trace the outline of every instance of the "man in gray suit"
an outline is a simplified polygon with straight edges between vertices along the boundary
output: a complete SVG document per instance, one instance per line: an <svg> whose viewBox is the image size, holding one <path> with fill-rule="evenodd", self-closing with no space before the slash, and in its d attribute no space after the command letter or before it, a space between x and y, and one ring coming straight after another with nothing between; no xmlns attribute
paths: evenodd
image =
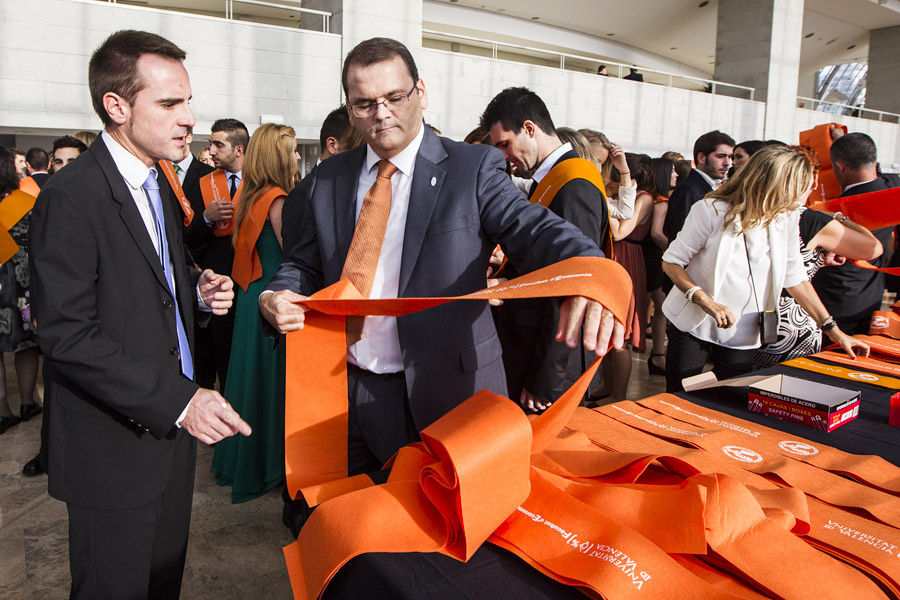
<svg viewBox="0 0 900 600"><path fill-rule="evenodd" d="M543 207L529 203L505 174L503 156L496 148L458 143L436 136L423 125L422 111L427 107L427 91L407 48L395 40L376 38L360 43L345 59L342 79L351 122L367 144L320 163L307 190L299 240L259 300L261 314L279 332L301 329L306 309L294 303L345 276L357 258L355 254L376 188L386 186L389 210L380 226L383 236L369 269L355 269L370 274L370 298L453 296L483 289L490 255L498 242L511 262L524 273L573 256L601 256L599 248L578 230ZM395 451L418 438L418 433L478 390L486 389L506 395L507 391L499 341L487 302L456 302L397 318L366 317L358 341L348 335L349 435L348 473L376 472ZM584 346L590 350L605 348L611 337L620 348L624 331L604 307L577 296L565 301L557 337L574 348L584 321Z"/></svg>

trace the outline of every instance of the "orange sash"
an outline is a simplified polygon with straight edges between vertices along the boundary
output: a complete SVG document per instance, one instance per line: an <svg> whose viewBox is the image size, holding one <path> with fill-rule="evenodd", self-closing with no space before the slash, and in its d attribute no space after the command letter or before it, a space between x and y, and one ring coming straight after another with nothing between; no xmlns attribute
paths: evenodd
<svg viewBox="0 0 900 600"><path fill-rule="evenodd" d="M186 196L176 173L172 162L165 160L159 161L161 169L167 180L181 207L184 214L184 226L188 227L193 219L194 213L190 203Z"/></svg>
<svg viewBox="0 0 900 600"><path fill-rule="evenodd" d="M874 311L870 323L870 328L869 333L873 335L879 335L886 336L900 341L900 315L893 311L889 312L883 311Z"/></svg>
<svg viewBox="0 0 900 600"><path fill-rule="evenodd" d="M19 189L27 194L34 196L36 198L40 192L40 187L34 179L30 176L27 176L19 181Z"/></svg>
<svg viewBox="0 0 900 600"><path fill-rule="evenodd" d="M238 187L234 199L231 198L226 175L224 170L218 169L199 179L199 181L204 205L208 207L213 201L226 200L231 201L235 206L239 201L241 187L242 189L243 179ZM213 224L213 234L218 237L230 236L233 232L233 218L223 221L219 221Z"/></svg>
<svg viewBox="0 0 900 600"><path fill-rule="evenodd" d="M33 208L36 198L20 189L11 192L0 201L0 264L5 263L11 259L20 249L9 231L15 225Z"/></svg>
<svg viewBox="0 0 900 600"><path fill-rule="evenodd" d="M900 390L900 379L876 374L866 371L849 369L835 365L830 365L814 361L804 357L799 357L781 363L782 365L828 375L834 377L851 381L864 382L868 384L895 390Z"/></svg>
<svg viewBox="0 0 900 600"><path fill-rule="evenodd" d="M818 358L841 364L854 366L857 368L884 374L895 377L900 377L900 365L893 364L873 357L857 356L854 360L842 351L838 352L836 351L827 350L811 355L811 358Z"/></svg>
<svg viewBox="0 0 900 600"><path fill-rule="evenodd" d="M837 198L828 201L810 204L810 208L832 212L840 212L862 226L871 230L894 226L900 224L900 187L883 190L856 195Z"/></svg>
<svg viewBox="0 0 900 600"><path fill-rule="evenodd" d="M799 143L810 147L816 151L820 164L818 179L818 187L811 193L809 203L823 201L838 197L841 193L841 187L836 178L833 171L830 158L830 149L833 142L831 135L831 126L840 127L847 134L847 127L834 123L827 123L816 126L812 129L799 132Z"/></svg>
<svg viewBox="0 0 900 600"><path fill-rule="evenodd" d="M283 190L275 186L268 186L247 211L240 226L235 244L235 254L232 271L232 278L245 292L248 288L249 284L262 276L262 268L256 248L256 243L268 218L272 202L278 198L287 195Z"/></svg>

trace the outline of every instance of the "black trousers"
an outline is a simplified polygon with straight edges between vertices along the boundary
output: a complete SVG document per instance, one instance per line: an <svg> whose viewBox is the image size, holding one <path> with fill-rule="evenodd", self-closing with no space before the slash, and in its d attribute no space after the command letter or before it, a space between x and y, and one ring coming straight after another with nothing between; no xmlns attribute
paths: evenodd
<svg viewBox="0 0 900 600"><path fill-rule="evenodd" d="M387 460L402 447L419 439L410 411L404 373L379 375L348 364L348 418L348 475L379 471Z"/></svg>
<svg viewBox="0 0 900 600"><path fill-rule="evenodd" d="M200 386L209 389L214 389L217 376L220 384L219 390L224 392L230 354L234 324L234 310L232 309L225 315L212 315L208 324L204 327L197 326L195 330L195 346L193 355L196 381Z"/></svg>
<svg viewBox="0 0 900 600"><path fill-rule="evenodd" d="M734 349L701 340L678 329L670 323L667 329L668 343L666 353L666 392L683 391L682 379L701 373L708 359L714 364L713 372L719 380L735 377L751 371L755 349Z"/></svg>
<svg viewBox="0 0 900 600"><path fill-rule="evenodd" d="M147 505L121 510L100 509L67 504L69 516L69 548L72 583L70 595L71 600L142 600L149 599L170 600L179 598L187 546L196 459L194 441L184 432L179 432L175 459L166 489L160 497Z"/></svg>

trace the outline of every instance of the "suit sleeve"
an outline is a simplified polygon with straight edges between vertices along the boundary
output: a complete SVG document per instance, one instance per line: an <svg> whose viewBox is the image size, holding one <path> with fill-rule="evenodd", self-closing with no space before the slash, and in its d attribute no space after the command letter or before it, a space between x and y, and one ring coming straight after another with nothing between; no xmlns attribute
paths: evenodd
<svg viewBox="0 0 900 600"><path fill-rule="evenodd" d="M304 201L312 182L312 173L298 183L288 194L282 209L282 227L283 255L288 257L299 240L303 218Z"/></svg>
<svg viewBox="0 0 900 600"><path fill-rule="evenodd" d="M670 243L676 238L683 227L690 208L686 192L686 186L678 186L672 193L669 199L668 209L665 220L663 230Z"/></svg>
<svg viewBox="0 0 900 600"><path fill-rule="evenodd" d="M88 218L77 197L63 188L54 187L43 192L32 213L30 253L33 295L39 345L44 353L54 361L55 370L73 385L88 393L92 401L145 427L157 438L162 438L169 432L198 387L171 368L165 369L149 360L142 360L126 355L121 345L104 332L99 318L97 289L101 258L96 240L106 234ZM128 301L127 291L123 290L123 301Z"/></svg>
<svg viewBox="0 0 900 600"><path fill-rule="evenodd" d="M289 201L293 206L286 218L283 211L283 222L282 231L292 228L297 232L289 239L284 237L284 257L281 265L265 289L271 291L289 290L305 295L310 295L323 287L322 263L319 252L318 238L312 205L312 199L315 188L315 176L312 172L304 181L309 180L309 184L304 187L296 186L285 203L286 208Z"/></svg>

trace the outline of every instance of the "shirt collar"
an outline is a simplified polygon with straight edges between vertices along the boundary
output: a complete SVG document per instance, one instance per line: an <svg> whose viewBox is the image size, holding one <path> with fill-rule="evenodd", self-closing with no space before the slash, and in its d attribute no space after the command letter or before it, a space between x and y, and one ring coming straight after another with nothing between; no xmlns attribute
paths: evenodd
<svg viewBox="0 0 900 600"><path fill-rule="evenodd" d="M411 175L420 146L424 137L425 126L422 122L418 133L414 139L399 153L388 160L399 170L407 176ZM370 146L367 146L366 163L366 172L369 172L381 159Z"/></svg>
<svg viewBox="0 0 900 600"><path fill-rule="evenodd" d="M710 177L702 171L694 167L695 168L691 168L702 177L710 186L714 191L718 186L721 180L715 180Z"/></svg>
<svg viewBox="0 0 900 600"><path fill-rule="evenodd" d="M193 155L189 152L185 158L181 162L176 163L182 171L186 172L190 166L193 159Z"/></svg>
<svg viewBox="0 0 900 600"><path fill-rule="evenodd" d="M155 170L148 167L139 159L118 143L105 129L101 134L101 136L109 151L116 167L125 181L132 189L136 190L142 187L148 176L151 171L156 174Z"/></svg>
<svg viewBox="0 0 900 600"><path fill-rule="evenodd" d="M543 177L547 174L558 161L560 157L572 149L572 145L567 142L559 147L548 156L544 160L535 172L532 177L535 182L539 183Z"/></svg>
<svg viewBox="0 0 900 600"><path fill-rule="evenodd" d="M876 180L878 178L867 181L849 184L843 188L842 192L845 192L851 188L864 185Z"/></svg>

